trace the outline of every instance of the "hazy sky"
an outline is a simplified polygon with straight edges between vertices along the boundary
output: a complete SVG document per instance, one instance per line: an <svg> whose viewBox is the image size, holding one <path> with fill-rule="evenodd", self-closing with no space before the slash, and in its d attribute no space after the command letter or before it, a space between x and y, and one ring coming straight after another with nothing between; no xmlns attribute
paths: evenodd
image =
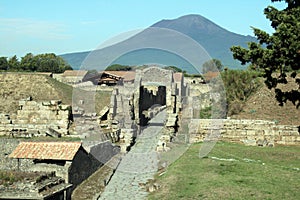
<svg viewBox="0 0 300 200"><path fill-rule="evenodd" d="M228 30L239 34L248 35L253 35L250 25L271 32L273 31L268 20L263 13L263 9L269 5L276 7L281 9L285 7L285 3L271 3L271 0L159 0L85 0L0 0L0 56L12 56L16 54L19 58L29 52L36 54L50 52L59 54L92 50L99 46L103 42L121 33L133 30L147 27L163 19L174 19L187 14L199 14L207 18L222 27Z"/></svg>

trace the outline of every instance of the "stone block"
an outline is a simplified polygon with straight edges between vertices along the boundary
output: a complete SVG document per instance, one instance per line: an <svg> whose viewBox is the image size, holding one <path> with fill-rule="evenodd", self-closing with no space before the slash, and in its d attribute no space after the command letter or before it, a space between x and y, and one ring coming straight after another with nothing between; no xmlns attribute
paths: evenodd
<svg viewBox="0 0 300 200"><path fill-rule="evenodd" d="M247 135L252 136L256 135L256 131L252 130L247 130Z"/></svg>
<svg viewBox="0 0 300 200"><path fill-rule="evenodd" d="M257 146L256 141L257 140L251 139L243 139L245 140L240 140L247 146Z"/></svg>
<svg viewBox="0 0 300 200"><path fill-rule="evenodd" d="M51 105L50 101L44 101L43 103L42 101L42 106L50 106Z"/></svg>

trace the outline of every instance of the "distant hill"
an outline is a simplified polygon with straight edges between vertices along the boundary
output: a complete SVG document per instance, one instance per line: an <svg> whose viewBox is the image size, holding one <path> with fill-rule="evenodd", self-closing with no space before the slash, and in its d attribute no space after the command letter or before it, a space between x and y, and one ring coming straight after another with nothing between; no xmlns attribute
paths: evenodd
<svg viewBox="0 0 300 200"><path fill-rule="evenodd" d="M87 51L85 52L68 53L66 54L60 55L63 59L69 63L73 69L79 69L81 65L81 64L88 55L90 52L91 51Z"/></svg>
<svg viewBox="0 0 300 200"><path fill-rule="evenodd" d="M255 37L240 35L229 31L217 25L211 21L200 15L187 15L171 20L161 20L150 27L165 28L177 31L188 36L200 44L209 54L213 58L221 60L224 65L232 69L242 68L239 62L233 59L232 54L229 48L234 45L246 46L248 41L256 41ZM178 56L165 51L154 49L144 49L131 52L116 59L114 63L129 65L139 65L145 63L158 63L166 65L172 65L180 67L188 67L189 63L182 58ZM83 61L90 52L80 52L78 53L72 53L61 55L74 69L78 69ZM145 32L146 33L140 33L146 37L151 36ZM133 41L131 37L131 42Z"/></svg>

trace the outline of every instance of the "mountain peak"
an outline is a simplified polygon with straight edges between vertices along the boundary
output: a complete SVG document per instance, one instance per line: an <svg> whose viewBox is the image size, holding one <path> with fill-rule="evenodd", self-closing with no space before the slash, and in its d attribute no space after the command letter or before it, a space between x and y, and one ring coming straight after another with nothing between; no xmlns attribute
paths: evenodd
<svg viewBox="0 0 300 200"><path fill-rule="evenodd" d="M176 19L168 20L162 20L152 25L151 27L160 27L172 29L186 34L190 34L190 30L193 30L193 32L211 34L218 34L221 32L228 32L228 31L217 25L208 19L200 15L194 14L188 14L190 15L185 15L180 17Z"/></svg>
<svg viewBox="0 0 300 200"><path fill-rule="evenodd" d="M231 54L230 48L234 45L246 47L248 42L252 41L256 41L254 37L249 36L245 36L231 32L223 28L206 18L200 15L194 14L190 14L188 15L182 16L176 19L165 19L158 22L152 25L151 27L154 27L170 29L182 33L191 38L205 49L210 56L217 59L221 60L224 65L230 68L242 68L239 62L233 59L232 52ZM156 61L151 60L151 62L161 62L167 65L182 66L183 64L172 57L151 52L144 50L145 51L129 56L125 56L123 60L118 60L117 64L133 65L137 65L144 62L149 63L147 59L151 58ZM71 54L62 56L70 63L73 62L79 63L78 66L80 66L79 60L83 58L88 54L84 53L86 54L80 53L82 54ZM72 65L73 69L75 67Z"/></svg>

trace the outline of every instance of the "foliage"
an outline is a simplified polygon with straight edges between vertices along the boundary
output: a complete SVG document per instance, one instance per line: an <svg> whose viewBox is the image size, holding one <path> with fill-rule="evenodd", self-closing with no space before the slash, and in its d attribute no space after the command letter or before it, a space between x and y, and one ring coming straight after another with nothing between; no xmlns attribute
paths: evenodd
<svg viewBox="0 0 300 200"><path fill-rule="evenodd" d="M269 34L261 29L253 28L256 37L259 43L252 42L248 43L248 50L239 46L235 46L231 47L234 58L239 60L243 64L250 63L257 68L262 71L265 79L265 83L269 89L275 88L276 98L281 106L288 101L291 101L298 109L300 105L300 78L296 75L299 73L300 65L300 25L299 21L300 17L300 0L285 0L287 6L284 10L279 10L271 6L265 8L264 13L271 22L271 26L276 30L273 34ZM288 83L287 76L296 83L295 87L284 92L279 85ZM272 2L282 1L284 0L272 0Z"/></svg>
<svg viewBox="0 0 300 200"><path fill-rule="evenodd" d="M106 69L106 71L129 71L133 69L133 67L131 66L116 64L115 64L108 66Z"/></svg>
<svg viewBox="0 0 300 200"><path fill-rule="evenodd" d="M14 171L2 171L1 169L0 174L0 185L4 185L7 186L17 181L18 181L18 180L13 172Z"/></svg>
<svg viewBox="0 0 300 200"><path fill-rule="evenodd" d="M14 55L14 56L8 59L8 65L10 66L7 68L11 71L17 71L20 67L20 63L16 55Z"/></svg>
<svg viewBox="0 0 300 200"><path fill-rule="evenodd" d="M225 71L221 73L222 78L223 82L226 92L226 97L228 104L228 115L237 114L242 110L243 104L252 94L256 92L261 85L261 83L259 79L259 73L253 70L225 70Z"/></svg>
<svg viewBox="0 0 300 200"><path fill-rule="evenodd" d="M31 54L33 53L28 53L23 58L22 56L21 61L19 61L16 55L12 57L7 60L7 58L3 57L0 58L0 70L11 71L17 71L38 72L46 72L61 73L65 71L66 70L72 70L72 69L69 64L68 64L59 56L54 55L56 54L50 53L35 55Z"/></svg>
<svg viewBox="0 0 300 200"><path fill-rule="evenodd" d="M210 71L214 72L219 71L223 71L224 66L223 65L220 60L216 59L212 59L210 60L205 62L202 67L202 73L204 74Z"/></svg>
<svg viewBox="0 0 300 200"><path fill-rule="evenodd" d="M9 66L8 65L7 58L5 57L0 57L0 70L7 70Z"/></svg>
<svg viewBox="0 0 300 200"><path fill-rule="evenodd" d="M186 71L184 71L181 69L175 66L167 66L165 67L164 68L164 69L171 70L174 72L179 72L186 73Z"/></svg>
<svg viewBox="0 0 300 200"><path fill-rule="evenodd" d="M203 109L200 110L200 119L207 119L211 118L211 114L212 108L210 105L209 107L207 107Z"/></svg>

